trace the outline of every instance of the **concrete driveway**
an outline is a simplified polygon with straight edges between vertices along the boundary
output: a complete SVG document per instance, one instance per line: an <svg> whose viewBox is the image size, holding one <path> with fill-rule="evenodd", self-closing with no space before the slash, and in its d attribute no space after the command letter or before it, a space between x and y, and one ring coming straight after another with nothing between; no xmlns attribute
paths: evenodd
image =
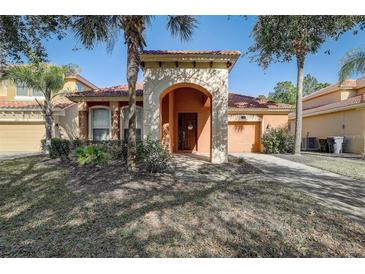
<svg viewBox="0 0 365 274"><path fill-rule="evenodd" d="M365 224L365 182L343 176L295 162L279 158L271 155L251 153L239 153L231 155L244 159L247 162L260 169L268 176L274 179L288 184L318 199L320 203L334 209L341 211L350 218Z"/></svg>
<svg viewBox="0 0 365 274"><path fill-rule="evenodd" d="M6 152L0 151L0 161L3 160L7 160L19 158L31 156L39 155L42 153L40 152Z"/></svg>

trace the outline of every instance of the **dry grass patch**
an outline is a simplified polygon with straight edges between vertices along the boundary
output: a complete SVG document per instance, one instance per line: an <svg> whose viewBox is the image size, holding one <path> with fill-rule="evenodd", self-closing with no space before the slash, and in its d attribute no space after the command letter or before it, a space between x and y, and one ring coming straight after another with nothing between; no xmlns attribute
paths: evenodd
<svg viewBox="0 0 365 274"><path fill-rule="evenodd" d="M215 165L185 157L175 158L175 170L170 173L132 176L120 165L114 163L102 168L79 168L68 166L40 157L34 157L0 162L0 257L7 257L365 257L365 228L320 205L313 199L280 183L272 182L257 170L245 162Z"/></svg>

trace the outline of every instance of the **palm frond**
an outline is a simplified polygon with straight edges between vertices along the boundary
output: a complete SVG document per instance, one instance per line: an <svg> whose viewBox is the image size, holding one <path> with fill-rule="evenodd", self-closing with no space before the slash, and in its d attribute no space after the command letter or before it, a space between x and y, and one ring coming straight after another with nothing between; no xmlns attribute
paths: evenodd
<svg viewBox="0 0 365 274"><path fill-rule="evenodd" d="M91 49L95 46L96 42L106 42L113 43L113 16L96 16L77 16L75 20L74 20L72 24L72 28L74 29L76 38L83 44L86 48Z"/></svg>
<svg viewBox="0 0 365 274"><path fill-rule="evenodd" d="M358 49L348 52L345 57L342 61L341 63L341 67L339 73L339 82L342 83L345 79L349 78L352 74L361 74L365 73L365 51L363 50Z"/></svg>
<svg viewBox="0 0 365 274"><path fill-rule="evenodd" d="M198 23L197 19L193 16L168 16L167 28L171 33L174 37L180 37L181 41L187 41L191 39L195 28L197 27Z"/></svg>

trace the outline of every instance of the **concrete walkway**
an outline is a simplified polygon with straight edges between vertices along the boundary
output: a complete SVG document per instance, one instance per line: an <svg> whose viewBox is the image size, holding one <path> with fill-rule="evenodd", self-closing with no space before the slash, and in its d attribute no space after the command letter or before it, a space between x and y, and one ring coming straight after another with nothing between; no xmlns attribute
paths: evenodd
<svg viewBox="0 0 365 274"><path fill-rule="evenodd" d="M346 177L306 165L283 159L271 155L250 153L231 154L243 159L257 168L261 169L266 175L274 179L292 186L318 199L320 203L343 212L347 216L361 223L365 224L365 182Z"/></svg>

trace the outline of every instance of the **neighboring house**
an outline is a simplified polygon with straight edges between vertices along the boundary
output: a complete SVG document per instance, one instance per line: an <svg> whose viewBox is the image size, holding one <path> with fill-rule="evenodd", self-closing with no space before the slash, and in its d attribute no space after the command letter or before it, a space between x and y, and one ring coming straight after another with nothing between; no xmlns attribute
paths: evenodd
<svg viewBox="0 0 365 274"><path fill-rule="evenodd" d="M306 145L310 137L316 137L316 142L311 145L318 148L318 139L330 136L345 136L344 152L359 153L363 153L365 148L365 77L357 80L347 80L341 85L335 84L317 91L303 98L303 121L302 136L303 140L302 144ZM289 127L290 132L294 134L295 126L295 113L289 113L290 122Z"/></svg>
<svg viewBox="0 0 365 274"><path fill-rule="evenodd" d="M138 139L150 137L159 140L172 152L190 152L209 153L212 162L217 163L227 162L228 152L258 152L262 150L261 137L268 125L275 127L287 127L288 121L288 114L292 109L291 105L275 103L233 93L228 94L228 75L240 55L239 51L144 51L141 55L145 83L137 85L137 109L136 122ZM126 139L128 132L128 89L126 85L68 94L67 98L78 103L79 133L79 139L85 139L102 140L107 139Z"/></svg>
<svg viewBox="0 0 365 274"><path fill-rule="evenodd" d="M228 152L262 152L261 137L265 129L270 125L274 127L288 127L288 113L292 111L292 106L228 92L228 75L240 55L239 51L144 51L141 55L145 83L137 85L137 108L136 123L138 139L150 137L159 140L172 152L196 152L209 154L212 162L216 163L227 162ZM55 104L56 110L54 132L56 137L98 140L125 140L128 133L128 86L124 85L106 88L98 88L80 76L68 77L65 86L69 91L66 96L58 98ZM21 86L16 87L3 82L0 93L0 151L36 151L40 149L40 141L45 135L43 118L34 99L38 94Z"/></svg>
<svg viewBox="0 0 365 274"><path fill-rule="evenodd" d="M6 80L0 82L0 151L40 151L40 140L44 138L45 132L44 119L39 106L35 100L36 99L40 101L44 99L43 95L40 91L34 90L22 85L13 83L12 81ZM54 99L55 115L54 135L57 137L76 138L77 136L78 119L77 114L77 105L63 96ZM97 87L79 75L67 77L63 90L67 92L82 92L85 90L95 89Z"/></svg>

